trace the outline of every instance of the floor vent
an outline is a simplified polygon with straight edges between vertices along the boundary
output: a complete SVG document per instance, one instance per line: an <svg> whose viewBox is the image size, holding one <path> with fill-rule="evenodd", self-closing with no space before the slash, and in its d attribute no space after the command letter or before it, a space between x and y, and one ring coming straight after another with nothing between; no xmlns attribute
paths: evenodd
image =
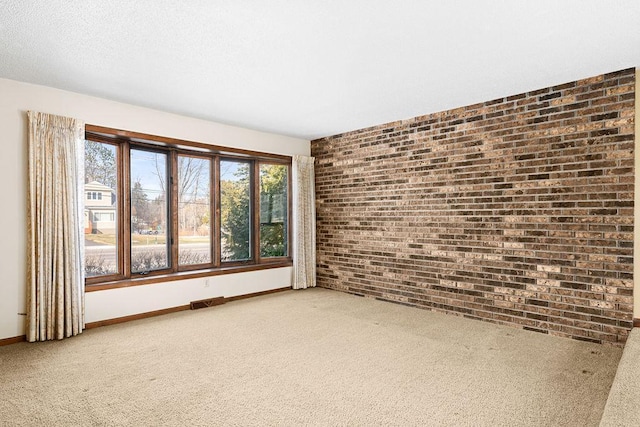
<svg viewBox="0 0 640 427"><path fill-rule="evenodd" d="M225 298L223 297L217 297L213 298L206 299L194 301L193 300L190 304L190 309L192 310L209 307L220 305L225 303Z"/></svg>

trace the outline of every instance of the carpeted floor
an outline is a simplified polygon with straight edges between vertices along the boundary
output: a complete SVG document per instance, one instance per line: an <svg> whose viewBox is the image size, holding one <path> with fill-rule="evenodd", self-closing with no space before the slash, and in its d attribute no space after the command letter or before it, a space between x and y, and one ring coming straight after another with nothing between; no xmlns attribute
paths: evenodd
<svg viewBox="0 0 640 427"><path fill-rule="evenodd" d="M549 336L387 303L323 289L308 289L258 297L191 312L184 312L91 330L66 341L0 347L0 425L110 426L261 425L321 425L598 426L622 349Z"/></svg>
<svg viewBox="0 0 640 427"><path fill-rule="evenodd" d="M604 411L600 427L640 426L640 369L638 369L638 364L640 360L640 328L634 328L631 332L626 343L623 354L618 367L617 373L610 392Z"/></svg>

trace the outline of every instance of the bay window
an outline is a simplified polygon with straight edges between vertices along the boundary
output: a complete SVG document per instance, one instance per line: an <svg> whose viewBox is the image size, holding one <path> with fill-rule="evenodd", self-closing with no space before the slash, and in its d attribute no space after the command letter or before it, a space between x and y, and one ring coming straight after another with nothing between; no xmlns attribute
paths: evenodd
<svg viewBox="0 0 640 427"><path fill-rule="evenodd" d="M87 125L85 149L85 268L87 285L105 288L193 277L291 265L289 253L289 193L290 157L230 148Z"/></svg>

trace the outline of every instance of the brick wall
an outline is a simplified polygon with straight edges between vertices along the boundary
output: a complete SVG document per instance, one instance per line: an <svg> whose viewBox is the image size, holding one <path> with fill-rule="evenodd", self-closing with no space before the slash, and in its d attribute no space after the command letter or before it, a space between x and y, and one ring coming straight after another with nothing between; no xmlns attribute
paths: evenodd
<svg viewBox="0 0 640 427"><path fill-rule="evenodd" d="M633 285L634 102L635 72L634 68L470 106L391 123L312 141L312 153L316 160L318 286L503 324L510 324L545 333L597 342L624 343L632 324Z"/></svg>

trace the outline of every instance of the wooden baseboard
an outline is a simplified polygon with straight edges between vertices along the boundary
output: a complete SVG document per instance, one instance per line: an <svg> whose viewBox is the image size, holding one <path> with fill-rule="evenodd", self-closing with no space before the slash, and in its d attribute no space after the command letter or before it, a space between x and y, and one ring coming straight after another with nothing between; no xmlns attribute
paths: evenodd
<svg viewBox="0 0 640 427"><path fill-rule="evenodd" d="M291 290L293 288L289 287L284 287L286 288L281 288L253 293L241 295L231 297L227 297L225 298L225 302L230 302L244 299L249 298L265 295Z"/></svg>
<svg viewBox="0 0 640 427"><path fill-rule="evenodd" d="M184 305L165 309L142 313L133 315L93 322L85 324L85 329L91 329L99 327L122 323L146 318L158 316L166 314L173 313L190 309L190 305ZM291 290L290 286L285 288L280 288L272 290L264 291L241 295L231 297L223 298L221 304L228 302L264 295L290 290Z"/></svg>
<svg viewBox="0 0 640 427"><path fill-rule="evenodd" d="M93 322L85 324L85 329L91 329L99 327L122 323L157 316L173 313L190 309L190 305L183 305L164 309L116 318ZM230 297L226 298L222 298L222 303L240 300L253 297L291 290L291 287L285 287L272 290L258 292ZM0 339L0 347L21 342L26 341L26 335L23 335L15 337Z"/></svg>
<svg viewBox="0 0 640 427"><path fill-rule="evenodd" d="M633 321L633 327L640 327L640 319L636 318L634 318Z"/></svg>
<svg viewBox="0 0 640 427"><path fill-rule="evenodd" d="M26 335L23 335L19 336L9 338L1 339L0 340L0 346L3 346L13 344L20 342L26 341Z"/></svg>
<svg viewBox="0 0 640 427"><path fill-rule="evenodd" d="M100 321L92 322L85 324L85 329L91 329L99 327L122 323L146 318L153 317L176 312L187 310L191 307L188 305L184 305L165 309L142 313L110 319Z"/></svg>

